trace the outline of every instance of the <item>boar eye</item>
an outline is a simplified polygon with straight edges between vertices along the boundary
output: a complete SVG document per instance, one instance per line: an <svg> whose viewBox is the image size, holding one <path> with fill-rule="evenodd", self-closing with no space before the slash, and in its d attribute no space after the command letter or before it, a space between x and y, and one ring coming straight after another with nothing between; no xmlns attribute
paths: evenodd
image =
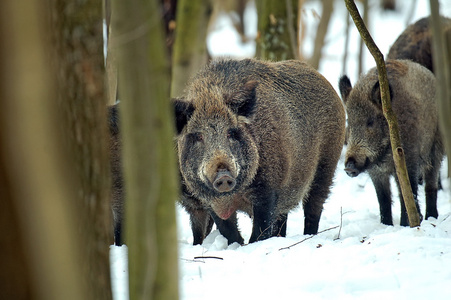
<svg viewBox="0 0 451 300"><path fill-rule="evenodd" d="M203 141L203 137L202 133L198 132L194 133L189 134L189 140L191 140L193 142L201 142Z"/></svg>
<svg viewBox="0 0 451 300"><path fill-rule="evenodd" d="M227 138L235 140L238 140L239 138L239 129L235 128L231 129L229 129L227 133Z"/></svg>
<svg viewBox="0 0 451 300"><path fill-rule="evenodd" d="M195 133L194 138L195 136L195 141L202 142L204 138L203 139L203 134L201 133Z"/></svg>
<svg viewBox="0 0 451 300"><path fill-rule="evenodd" d="M369 118L367 121L367 127L373 127L374 123L374 119L373 118Z"/></svg>

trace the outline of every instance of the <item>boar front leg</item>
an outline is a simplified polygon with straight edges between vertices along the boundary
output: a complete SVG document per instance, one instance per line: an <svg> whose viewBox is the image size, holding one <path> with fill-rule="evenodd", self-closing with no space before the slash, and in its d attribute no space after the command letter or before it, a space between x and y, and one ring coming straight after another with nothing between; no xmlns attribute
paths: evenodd
<svg viewBox="0 0 451 300"><path fill-rule="evenodd" d="M285 237L286 236L287 226L287 220L288 214L282 214L275 223L273 231L273 236Z"/></svg>
<svg viewBox="0 0 451 300"><path fill-rule="evenodd" d="M211 210L210 213L213 218L214 221L221 234L228 240L229 245L235 242L239 243L241 246L244 242L244 241L239 232L237 222L237 214L236 212L234 213L226 220L221 219L218 215Z"/></svg>
<svg viewBox="0 0 451 300"><path fill-rule="evenodd" d="M382 173L369 173L372 180L377 196L380 208L380 220L382 224L389 225L393 225L392 214L392 205L390 184L389 175Z"/></svg>
<svg viewBox="0 0 451 300"><path fill-rule="evenodd" d="M255 189L257 192L257 196L253 205L253 225L252 234L250 238L249 243L261 240L267 239L273 236L274 218L277 196L275 191L260 185Z"/></svg>
<svg viewBox="0 0 451 300"><path fill-rule="evenodd" d="M194 240L193 245L203 244L202 243L205 238L211 231L213 224L213 220L208 210L202 209L193 209L189 211L190 217L191 227Z"/></svg>

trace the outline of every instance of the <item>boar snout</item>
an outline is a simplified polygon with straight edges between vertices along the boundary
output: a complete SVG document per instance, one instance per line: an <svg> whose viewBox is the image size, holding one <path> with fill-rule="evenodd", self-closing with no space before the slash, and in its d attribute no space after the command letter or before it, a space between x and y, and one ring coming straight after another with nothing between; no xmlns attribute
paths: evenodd
<svg viewBox="0 0 451 300"><path fill-rule="evenodd" d="M356 164L356 162L354 158L351 157L347 159L345 163L345 169L344 169L348 176L353 177L355 177L359 175L360 173L355 164Z"/></svg>
<svg viewBox="0 0 451 300"><path fill-rule="evenodd" d="M217 173L216 177L213 183L213 186L215 190L221 193L232 191L236 184L236 180L232 177L231 173L226 169L219 169Z"/></svg>

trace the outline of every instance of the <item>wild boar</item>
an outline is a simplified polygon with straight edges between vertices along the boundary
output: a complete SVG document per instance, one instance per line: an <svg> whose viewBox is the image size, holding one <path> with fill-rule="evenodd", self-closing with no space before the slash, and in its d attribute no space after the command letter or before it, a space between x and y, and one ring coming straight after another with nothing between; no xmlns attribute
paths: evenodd
<svg viewBox="0 0 451 300"><path fill-rule="evenodd" d="M429 17L425 17L410 25L404 30L391 47L387 56L387 59L407 59L419 63L433 72L433 64L431 44L432 44L432 35ZM451 30L451 19L442 17L443 26L446 31Z"/></svg>
<svg viewBox="0 0 451 300"><path fill-rule="evenodd" d="M108 114L110 137L110 166L112 178L112 187L111 202L113 214L114 234L114 241L115 245L119 246L123 244L122 225L124 210L124 195L123 180L121 158L121 142L119 128L118 105L113 105L108 107Z"/></svg>
<svg viewBox="0 0 451 300"><path fill-rule="evenodd" d="M429 70L419 64L406 60L388 60L386 64L388 77L392 108L398 120L400 137L405 154L406 163L413 194L418 208L417 194L419 177L424 178L426 197L426 217L438 217L437 204L437 192L439 172L444 152L438 125L438 115L435 100L435 77ZM389 177L396 176L389 135L388 124L383 114L377 71L375 67L361 77L353 88L347 75L339 79L339 89L345 105L348 117L349 137L345 160L345 170L350 177L354 177L367 171L374 185L380 207L381 223L393 226L391 205L392 205ZM408 220L404 202L401 197L401 225L408 226Z"/></svg>
<svg viewBox="0 0 451 300"><path fill-rule="evenodd" d="M251 59L237 60L222 59L213 61L196 75L188 85L183 99L174 99L177 133L177 146L182 186L182 204L190 215L195 244L200 244L211 229L213 220L222 235L228 239L228 243L244 243L237 225L237 211L244 211L254 219L250 243L277 235L286 236L287 213L302 202L305 217L304 234L316 234L324 203L329 194L334 174L344 141L345 119L344 109L340 99L328 81L315 70L304 63L297 61L268 62Z"/></svg>
<svg viewBox="0 0 451 300"><path fill-rule="evenodd" d="M430 71L434 72L433 64L432 43L432 35L430 17L425 17L410 25L403 31L391 47L387 56L387 59L407 59L418 63L429 69ZM446 34L449 34L451 30L451 19L441 16L443 28ZM441 177L439 176L438 186L439 190L442 189L441 181ZM419 177L419 184L423 184L423 178Z"/></svg>

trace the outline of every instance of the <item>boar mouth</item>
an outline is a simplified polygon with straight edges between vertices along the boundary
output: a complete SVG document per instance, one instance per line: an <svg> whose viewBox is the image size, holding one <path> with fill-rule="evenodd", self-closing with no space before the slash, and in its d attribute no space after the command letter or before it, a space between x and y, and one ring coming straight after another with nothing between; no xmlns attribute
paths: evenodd
<svg viewBox="0 0 451 300"><path fill-rule="evenodd" d="M225 220L229 219L232 214L236 211L233 207L232 207L228 208L228 209L224 211L216 212L219 217L223 220Z"/></svg>
<svg viewBox="0 0 451 300"><path fill-rule="evenodd" d="M357 163L354 158L349 158L346 162L344 171L346 172L348 176L353 177L357 177L358 175L366 170L370 164L370 161L368 157L367 157L363 166L359 167L357 164Z"/></svg>
<svg viewBox="0 0 451 300"><path fill-rule="evenodd" d="M216 199L211 205L212 210L223 220L226 220L230 218L233 213L235 213L239 205L239 203L241 198L240 197L235 195L235 196L228 197L220 199Z"/></svg>

